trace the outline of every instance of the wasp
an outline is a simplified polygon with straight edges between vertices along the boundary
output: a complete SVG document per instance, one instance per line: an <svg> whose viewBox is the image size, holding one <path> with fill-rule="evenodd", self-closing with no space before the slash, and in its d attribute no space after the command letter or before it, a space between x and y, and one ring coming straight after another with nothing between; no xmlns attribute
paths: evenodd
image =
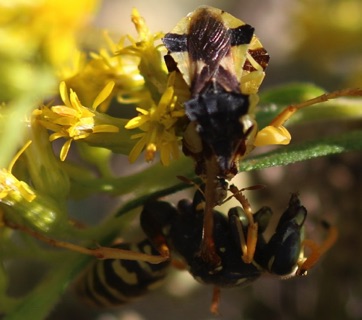
<svg viewBox="0 0 362 320"><path fill-rule="evenodd" d="M205 211L200 250L204 260L220 266L221 260L215 249L215 241L212 233L214 222L213 207L223 201L224 192L219 192L218 187L221 180L228 181L238 173L238 162L258 146L277 144L288 144L292 138L283 124L297 111L308 106L342 96L362 94L362 89L347 89L325 94L297 105L289 106L273 119L267 127L259 130L255 118L255 108L258 100L257 91L263 80L269 60L269 55L255 35L253 27L217 8L201 6L181 20L172 31L164 36L163 42L168 51L165 59L169 72L177 70L190 89L190 99L184 103L185 112L189 122L183 138L183 149L185 154L192 157L196 164L196 174L202 177L205 184ZM258 224L253 221L253 215L249 213L250 236L248 240L249 254L243 259L251 263L255 248Z"/></svg>
<svg viewBox="0 0 362 320"><path fill-rule="evenodd" d="M123 259L96 260L77 282L77 292L89 302L100 307L118 306L136 299L159 286L165 278L174 259L178 259L178 267L182 263L197 281L214 287L211 307L211 311L216 314L219 308L220 288L239 287L245 286L256 280L265 272L285 278L306 273L318 260L321 254L333 244L336 236L334 228L326 225L330 232L323 244L319 245L310 240L304 239L303 228L307 215L307 210L301 203L297 194L292 194L286 209L280 218L273 235L268 241L264 237L264 231L268 226L273 213L269 207L263 207L254 214L255 221L259 224L257 245L252 263L246 263L241 259L248 234L249 220L244 210L239 206L230 209L227 216L213 209L214 226L213 233L217 253L222 261L217 267L201 258L199 250L202 239L203 221L205 200L203 192L196 190L193 200L183 199L178 202L177 207L168 202L157 200L150 200L146 202L140 216L140 224L147 238L137 243L126 243L118 245L117 248L155 255L159 254L169 256L168 260L157 264L141 261L131 261ZM307 259L304 255L304 246L313 250Z"/></svg>
<svg viewBox="0 0 362 320"><path fill-rule="evenodd" d="M322 244L318 245L314 241L304 238L303 228L307 215L307 210L301 203L297 193L292 193L287 207L281 216L272 236L268 241L264 238L264 233L269 224L273 213L271 209L265 206L254 213L254 220L259 224L256 248L251 263L242 260L244 246L249 235L249 221L248 214L239 206L230 208L227 216L219 211L213 210L214 227L213 232L216 252L220 258L220 264L216 266L202 258L199 251L202 239L205 199L203 191L197 190L192 201L185 199L179 201L177 208L173 209L172 205L164 202L157 201L146 203L141 215L141 225L144 231L160 253L166 245L174 257L181 258L191 275L200 283L214 286L211 308L211 312L217 314L219 306L220 288L227 288L247 285L259 278L262 274L269 273L285 278L306 274L308 270L314 266L322 254L332 246L337 236L337 229L324 222L324 226L328 231L328 235ZM304 246L312 250L308 258L304 257ZM163 207L168 210L159 211Z"/></svg>

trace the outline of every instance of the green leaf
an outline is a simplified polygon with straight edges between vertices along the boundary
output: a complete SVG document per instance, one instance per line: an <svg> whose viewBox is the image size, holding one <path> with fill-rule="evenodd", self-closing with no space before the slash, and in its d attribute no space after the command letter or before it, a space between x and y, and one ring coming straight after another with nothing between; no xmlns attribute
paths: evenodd
<svg viewBox="0 0 362 320"><path fill-rule="evenodd" d="M260 95L260 105L256 113L256 119L260 128L267 126L277 114L279 114L286 106L299 103L318 96L326 92L313 84L299 83L297 84L289 84L273 88L263 92ZM298 124L304 124L315 121L322 121L339 120L337 121L362 119L362 98L358 97L342 97L340 98L331 100L304 108L293 115L287 123L287 126Z"/></svg>
<svg viewBox="0 0 362 320"><path fill-rule="evenodd" d="M325 93L325 90L311 83L289 83L285 84L270 88L270 89L262 91L259 96L260 96L260 102L262 105L267 104L288 105L293 104L307 100L315 97Z"/></svg>
<svg viewBox="0 0 362 320"><path fill-rule="evenodd" d="M241 162L239 167L241 172L246 171L258 170L276 166L282 166L319 157L353 151L362 150L362 130L358 130L343 134L343 135L305 142L298 145L292 145L281 147L276 150L250 158Z"/></svg>

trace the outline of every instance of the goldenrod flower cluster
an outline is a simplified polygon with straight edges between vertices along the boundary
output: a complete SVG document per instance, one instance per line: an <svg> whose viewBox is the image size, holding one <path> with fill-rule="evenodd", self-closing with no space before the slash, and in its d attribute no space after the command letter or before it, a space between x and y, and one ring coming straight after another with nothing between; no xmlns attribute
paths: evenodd
<svg viewBox="0 0 362 320"><path fill-rule="evenodd" d="M0 142L0 202L0 310L5 313L16 310L23 298L13 299L7 295L9 283L7 270L2 268L4 261L16 259L29 252L34 260L48 258L47 248L43 249L28 239L25 244L19 245L13 231L18 229L34 238L42 239L53 245L60 244L55 239L69 239L63 243L67 249L73 248L72 243L85 245L110 233L112 228L119 229L115 223L83 230L69 213L69 199L89 196L105 192L120 195L133 193L132 184L144 184L144 176L140 175L135 178L126 176L116 177L109 168L110 156L114 153L124 154L133 163L144 153L145 161L150 162L158 157L162 165L169 165L172 159L178 158L182 134L186 124L183 103L190 95L180 75L169 74L164 62L165 49L161 44L162 33L152 33L137 10L133 10L131 18L136 30L136 35L119 35L117 42L110 37L108 31L104 31L104 44L98 44L89 51L84 50L78 41L87 30L92 15L98 5L96 0L71 1L67 0L0 1L0 125L1 129Z"/></svg>
<svg viewBox="0 0 362 320"><path fill-rule="evenodd" d="M100 158L103 148L128 156L130 162L135 162L143 152L146 162L153 161L158 154L162 165L169 165L171 160L179 157L180 142L185 125L185 114L182 106L189 94L186 86L178 85L183 79L174 73L169 74L164 62L165 49L161 43L162 32L153 33L136 9L132 11L131 18L136 30L136 36L120 35L116 42L104 30L104 44L95 46L90 52L85 51L77 41L85 31L98 4L96 0L66 1L41 0L29 1L16 0L8 2L0 2L0 36L2 43L0 51L1 88L0 99L2 103L1 112L2 135L0 143L4 151L0 159L5 168L0 171L0 204L5 210L4 219L26 224L44 231L52 229L61 216L66 218L65 201L70 194L71 182L89 174L78 167L78 171L68 166L70 149L76 147L83 156L87 147L99 151ZM21 216L21 220L6 211L11 209ZM16 148L21 148L8 166L11 156L16 153ZM95 163L94 159L87 159L89 163Z"/></svg>
<svg viewBox="0 0 362 320"><path fill-rule="evenodd" d="M72 141L85 139L93 134L119 132L122 140L122 132L133 129L139 129L130 137L136 142L129 154L130 161L134 162L145 149L145 160L150 161L154 159L156 152L160 153L161 162L167 166L172 158L177 158L180 138L177 127L178 120L184 116L181 100L175 95L173 86L175 75L169 76L163 61L163 53L159 41L162 33L152 34L143 19L135 9L132 14L132 19L138 34L137 39L130 36L122 37L117 45L105 34L108 48L100 48L98 53L90 53L90 61L84 61L84 56L80 52L77 56L78 60L73 71L65 68L60 73L63 77L60 87L60 95L64 105L46 105L34 111L32 115L44 127L53 132L50 136L50 142L63 137L67 140L60 151L60 159L64 161L68 153ZM102 123L103 114L115 96L118 109L125 105L133 104L139 115L132 119L125 119L128 123L124 126ZM124 139L129 139L128 135L124 135ZM68 93L67 84L71 92ZM100 112L95 111L98 106Z"/></svg>

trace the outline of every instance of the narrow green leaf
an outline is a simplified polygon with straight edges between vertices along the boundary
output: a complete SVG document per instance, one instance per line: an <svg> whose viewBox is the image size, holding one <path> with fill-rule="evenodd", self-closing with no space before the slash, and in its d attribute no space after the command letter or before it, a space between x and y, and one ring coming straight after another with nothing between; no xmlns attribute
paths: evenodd
<svg viewBox="0 0 362 320"><path fill-rule="evenodd" d="M299 103L318 96L326 92L324 90L311 84L300 83L298 84L290 84L281 86L265 91L260 94L260 104L256 114L256 120L261 129L270 123L276 115L280 113L286 106ZM326 102L307 107L294 114L286 124L288 126L296 124L303 124L314 121L320 121L339 120L337 121L362 119L362 97L341 97L341 98L330 100Z"/></svg>
<svg viewBox="0 0 362 320"><path fill-rule="evenodd" d="M287 84L281 85L264 90L260 93L260 102L262 105L271 103L279 105L286 105L293 104L307 100L313 98L322 94L326 91L321 88L311 83L289 83Z"/></svg>
<svg viewBox="0 0 362 320"><path fill-rule="evenodd" d="M282 166L319 157L342 153L352 151L362 150L362 130L349 132L339 136L330 137L323 139L315 140L296 145L292 145L279 148L276 150L250 158L241 162L240 165L240 171L247 171L258 170L270 167L278 166Z"/></svg>

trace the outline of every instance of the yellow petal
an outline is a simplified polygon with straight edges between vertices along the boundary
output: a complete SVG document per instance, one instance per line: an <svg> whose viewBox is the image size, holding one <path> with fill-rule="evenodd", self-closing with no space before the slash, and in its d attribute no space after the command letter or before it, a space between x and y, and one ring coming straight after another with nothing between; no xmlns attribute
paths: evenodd
<svg viewBox="0 0 362 320"><path fill-rule="evenodd" d="M164 166L168 166L170 163L170 152L168 144L163 146L162 145L160 152L160 158L161 162Z"/></svg>
<svg viewBox="0 0 362 320"><path fill-rule="evenodd" d="M53 122L55 124L57 124L61 126L61 127L74 125L78 122L73 118L67 117L60 117L62 118L54 119Z"/></svg>
<svg viewBox="0 0 362 320"><path fill-rule="evenodd" d="M291 136L289 132L286 128L282 126L278 127L271 126L267 126L258 132L253 144L258 147L258 146L277 145L285 145L289 144L291 140Z"/></svg>
<svg viewBox="0 0 362 320"><path fill-rule="evenodd" d="M9 165L8 170L10 172L12 172L12 169L15 164L15 163L19 158L25 151L32 142L32 140L29 140L16 154L11 161Z"/></svg>
<svg viewBox="0 0 362 320"><path fill-rule="evenodd" d="M51 131L56 132L60 131L61 130L61 126L55 124L51 122L40 120L37 121L42 125L42 126Z"/></svg>
<svg viewBox="0 0 362 320"><path fill-rule="evenodd" d="M98 95L94 101L92 107L93 111L94 110L103 102L108 98L112 91L114 87L115 83L114 81L111 81L107 83L107 84L103 89Z"/></svg>
<svg viewBox="0 0 362 320"><path fill-rule="evenodd" d="M49 141L51 142L57 139L61 138L65 138L69 137L69 135L64 133L65 132L58 131L60 132L56 132L50 135L49 137Z"/></svg>
<svg viewBox="0 0 362 320"><path fill-rule="evenodd" d="M136 116L138 117L133 118L127 122L127 124L125 126L126 129L133 129L138 127L144 123L146 121L142 121L142 117L140 116Z"/></svg>
<svg viewBox="0 0 362 320"><path fill-rule="evenodd" d="M57 114L63 116L74 116L74 118L78 114L76 110L72 108L65 106L53 106L52 108L51 106L51 111L52 111Z"/></svg>
<svg viewBox="0 0 362 320"><path fill-rule="evenodd" d="M135 109L140 113L144 115L148 115L149 113L149 111L138 107Z"/></svg>
<svg viewBox="0 0 362 320"><path fill-rule="evenodd" d="M79 99L76 93L71 89L70 90L70 99L71 105L76 111L80 112L81 109L84 108Z"/></svg>
<svg viewBox="0 0 362 320"><path fill-rule="evenodd" d="M68 139L64 144L60 152L60 160L63 161L65 160L68 153L71 145L72 139Z"/></svg>
<svg viewBox="0 0 362 320"><path fill-rule="evenodd" d="M161 98L159 103L159 107L163 107L161 108L164 109L169 105L172 100L173 94L174 94L174 90L173 87L168 87L164 93L163 94Z"/></svg>
<svg viewBox="0 0 362 320"><path fill-rule="evenodd" d="M69 96L68 95L66 83L63 81L62 81L59 86L59 90L61 98L64 103L69 106L70 104Z"/></svg>
<svg viewBox="0 0 362 320"><path fill-rule="evenodd" d="M144 147L146 143L146 138L144 135L135 145L132 149L129 155L129 161L132 163L136 161L140 154L143 150Z"/></svg>
<svg viewBox="0 0 362 320"><path fill-rule="evenodd" d="M104 125L96 125L93 129L93 133L106 132L119 132L119 128L115 126L106 124Z"/></svg>

